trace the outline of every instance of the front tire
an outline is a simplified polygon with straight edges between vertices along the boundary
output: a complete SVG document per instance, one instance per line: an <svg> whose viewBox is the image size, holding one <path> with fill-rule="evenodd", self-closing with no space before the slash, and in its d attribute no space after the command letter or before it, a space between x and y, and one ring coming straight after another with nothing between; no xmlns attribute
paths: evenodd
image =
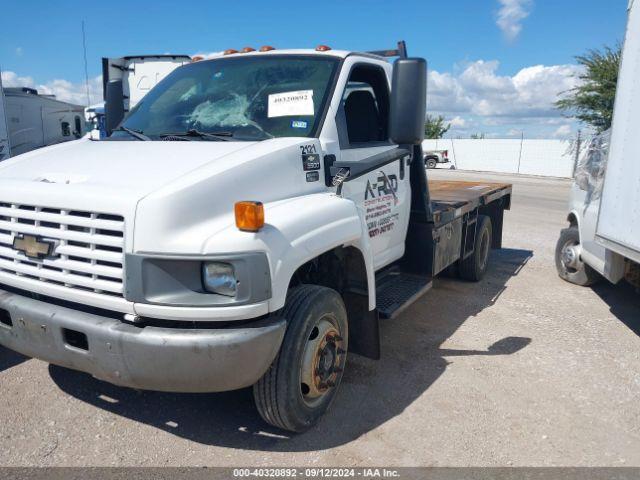
<svg viewBox="0 0 640 480"><path fill-rule="evenodd" d="M288 320L288 327L278 355L266 373L253 387L254 398L261 417L268 423L279 428L295 432L303 432L315 425L330 406L334 399L343 374L346 359L348 340L348 326L346 310L341 297L336 291L325 287L313 285L301 285L290 290L282 315Z"/></svg>
<svg viewBox="0 0 640 480"><path fill-rule="evenodd" d="M435 169L437 165L437 161L436 160L432 158L428 158L426 162L426 164L427 168L431 169Z"/></svg>
<svg viewBox="0 0 640 480"><path fill-rule="evenodd" d="M562 230L556 246L555 255L555 262L558 275L565 281L581 286L588 286L597 282L600 278L597 272L588 265L583 262L581 258L581 249L579 229L575 226L570 227Z"/></svg>

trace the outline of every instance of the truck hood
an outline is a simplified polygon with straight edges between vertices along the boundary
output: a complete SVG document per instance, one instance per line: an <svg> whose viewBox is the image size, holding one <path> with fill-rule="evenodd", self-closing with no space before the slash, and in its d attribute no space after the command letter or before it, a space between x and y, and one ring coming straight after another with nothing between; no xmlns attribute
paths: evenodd
<svg viewBox="0 0 640 480"><path fill-rule="evenodd" d="M99 190L105 189L140 198L179 177L210 162L242 149L250 147L256 142L237 142L185 141L174 142L112 141L92 141L84 139L30 152L0 164L0 181L38 182L53 184L71 185Z"/></svg>

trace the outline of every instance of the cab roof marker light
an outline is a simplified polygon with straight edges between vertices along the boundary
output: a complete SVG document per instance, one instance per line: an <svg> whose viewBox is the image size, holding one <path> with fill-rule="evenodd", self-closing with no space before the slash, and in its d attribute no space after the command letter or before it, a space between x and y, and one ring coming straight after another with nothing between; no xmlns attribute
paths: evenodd
<svg viewBox="0 0 640 480"><path fill-rule="evenodd" d="M204 60L204 56L198 55L191 57L191 61L192 63Z"/></svg>
<svg viewBox="0 0 640 480"><path fill-rule="evenodd" d="M315 50L317 51L321 51L322 52L331 50L331 47L330 47L326 45L318 45Z"/></svg>
<svg viewBox="0 0 640 480"><path fill-rule="evenodd" d="M261 52L265 52L275 50L275 47L267 45L260 47L259 51Z"/></svg>
<svg viewBox="0 0 640 480"><path fill-rule="evenodd" d="M247 47L242 48L241 53L245 53L254 52L255 50L254 48L250 47L247 46Z"/></svg>
<svg viewBox="0 0 640 480"><path fill-rule="evenodd" d="M223 55L227 55L234 54L238 53L238 51L234 49L228 49L223 52Z"/></svg>

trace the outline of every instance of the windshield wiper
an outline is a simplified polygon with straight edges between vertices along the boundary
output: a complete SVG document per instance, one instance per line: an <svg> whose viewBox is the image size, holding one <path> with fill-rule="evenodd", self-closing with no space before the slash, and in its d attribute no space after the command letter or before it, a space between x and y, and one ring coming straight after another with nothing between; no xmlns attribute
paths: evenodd
<svg viewBox="0 0 640 480"><path fill-rule="evenodd" d="M121 126L114 130L117 131L123 131L134 137L139 140L144 141L150 141L152 140L141 131L136 130L123 126Z"/></svg>
<svg viewBox="0 0 640 480"><path fill-rule="evenodd" d="M190 129L185 132L175 133L169 133L158 135L162 138L171 137L187 137L204 138L208 138L220 141L229 141L230 137L233 137L233 133L228 131L212 132L204 132L194 129Z"/></svg>

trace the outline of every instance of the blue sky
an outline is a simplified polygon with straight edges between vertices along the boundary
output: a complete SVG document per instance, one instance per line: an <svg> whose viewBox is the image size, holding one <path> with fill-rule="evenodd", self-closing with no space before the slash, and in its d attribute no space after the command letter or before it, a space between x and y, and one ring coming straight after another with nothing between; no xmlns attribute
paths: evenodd
<svg viewBox="0 0 640 480"><path fill-rule="evenodd" d="M431 69L429 109L455 120L451 135L464 135L481 131L493 136L515 136L515 129L525 130L527 136L547 136L576 130L577 126L554 113L549 107L558 92L551 90L575 85L568 78L576 73L573 56L586 50L623 40L627 0L555 0L367 1L278 2L245 0L241 2L172 2L168 1L108 2L59 2L29 1L27 9L22 2L6 2L3 6L3 32L0 44L0 60L5 86L21 83L49 90L65 99L80 99L84 71L80 21L86 21L88 58L93 96L99 96L100 57L149 53L194 53L268 44L283 48L312 47L323 42L335 48L359 50L390 48L399 39L406 39L410 54L427 58ZM523 103L510 110L507 104Z"/></svg>

